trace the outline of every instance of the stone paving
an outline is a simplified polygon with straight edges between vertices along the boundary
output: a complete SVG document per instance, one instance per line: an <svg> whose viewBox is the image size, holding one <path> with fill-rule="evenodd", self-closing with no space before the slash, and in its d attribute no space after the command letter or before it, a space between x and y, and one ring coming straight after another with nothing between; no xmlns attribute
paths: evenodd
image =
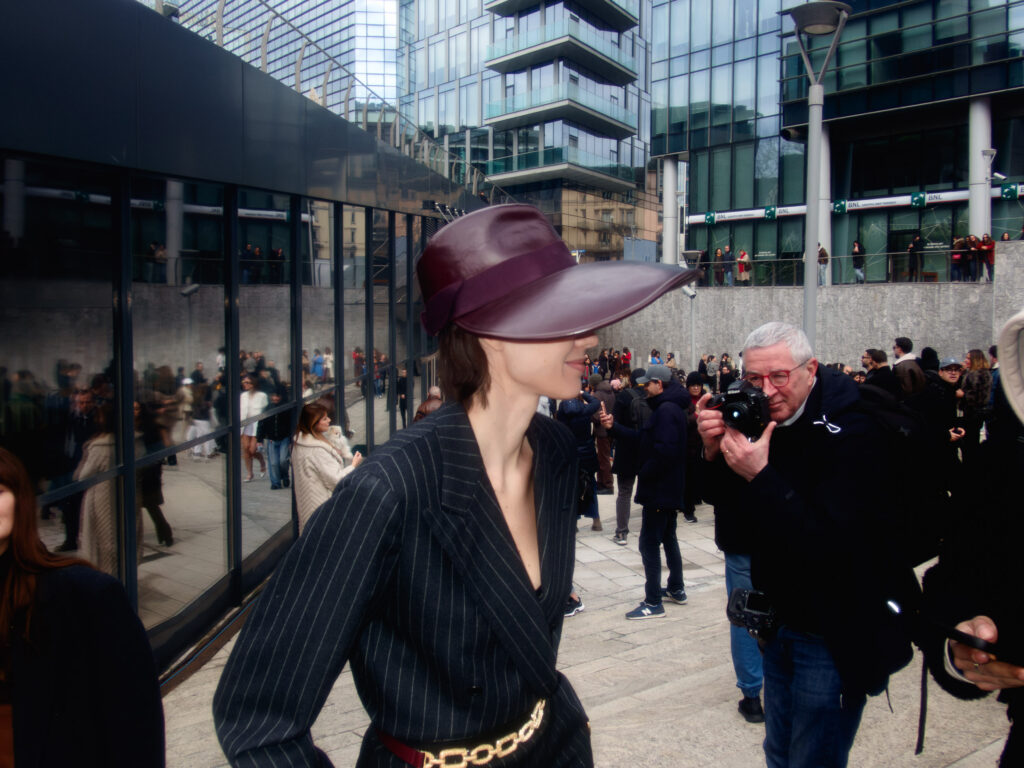
<svg viewBox="0 0 1024 768"><path fill-rule="evenodd" d="M558 664L576 688L591 719L596 766L603 768L631 766L736 768L763 765L763 726L747 724L735 711L739 696L729 654L729 626L725 617L724 561L713 540L713 516L709 507L698 508L698 524L679 523L678 537L683 555L688 605L666 604L666 618L632 622L623 617L643 596L643 572L634 532L625 548L614 545L614 496L598 497L605 532L593 532L586 521L580 523L575 581L587 608L565 623ZM947 695L933 683L929 687L928 725L924 753L914 757L919 702L920 654L912 664L891 679L888 701L885 695L869 699L849 764L856 767L975 768L995 765L1008 728L1004 708L991 697L979 702L962 702ZM211 768L227 765L213 732L211 705L214 690L233 643L229 643L206 665L165 697L168 767ZM354 764L367 722L347 669L338 680L314 728L314 739L338 767ZM639 510L634 508L633 531L639 530Z"/></svg>

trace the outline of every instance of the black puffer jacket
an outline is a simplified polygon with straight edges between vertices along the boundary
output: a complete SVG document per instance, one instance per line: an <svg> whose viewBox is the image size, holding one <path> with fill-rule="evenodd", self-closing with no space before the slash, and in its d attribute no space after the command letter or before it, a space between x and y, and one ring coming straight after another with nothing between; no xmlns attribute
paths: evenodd
<svg viewBox="0 0 1024 768"><path fill-rule="evenodd" d="M682 509L686 475L685 466L687 439L687 424L686 411L690 401L689 395L679 382L674 379L666 383L662 394L647 400L652 410L651 416L641 430L631 430L618 424L613 425L611 436L634 442L637 450L637 488L635 499L638 504L665 509Z"/></svg>

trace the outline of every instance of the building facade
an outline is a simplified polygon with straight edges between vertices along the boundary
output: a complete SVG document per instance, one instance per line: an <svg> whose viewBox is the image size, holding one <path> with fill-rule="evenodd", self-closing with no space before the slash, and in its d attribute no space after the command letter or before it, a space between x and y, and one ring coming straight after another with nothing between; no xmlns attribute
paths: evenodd
<svg viewBox="0 0 1024 768"><path fill-rule="evenodd" d="M527 2L522 0L399 0L397 71L400 111L452 153L464 159L518 199L541 207L582 261L624 258L655 259L660 234L658 176L650 170L650 0L620 0Z"/></svg>
<svg viewBox="0 0 1024 768"><path fill-rule="evenodd" d="M899 2L852 2L853 11L825 77L825 135L820 233L833 258L829 280L852 283L855 278L849 254L852 242L858 239L867 249L867 280L906 280L908 268L902 259L913 236L920 233L928 249L923 266L924 279L949 279L948 251L954 238L970 234L1021 235L1024 165L1024 3L981 0L927 0ZM807 81L790 17L779 14L795 2L773 0L740 0L712 4L710 0L655 0L652 47L652 146L654 154L686 162L686 247L711 252L727 244L765 262L797 260L804 252L806 105ZM820 68L829 39L812 37L811 61ZM779 280L779 269L755 269L755 279ZM799 282L798 270L790 267L785 279Z"/></svg>

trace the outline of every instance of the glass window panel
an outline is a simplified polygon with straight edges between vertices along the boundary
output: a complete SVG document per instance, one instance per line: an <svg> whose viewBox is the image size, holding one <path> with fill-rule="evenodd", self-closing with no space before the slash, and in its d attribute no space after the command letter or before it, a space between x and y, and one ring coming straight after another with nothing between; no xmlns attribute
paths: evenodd
<svg viewBox="0 0 1024 768"><path fill-rule="evenodd" d="M669 132L673 134L685 134L687 125L687 115L689 100L687 95L688 77L681 76L670 79L670 105L669 113L670 117L669 126Z"/></svg>
<svg viewBox="0 0 1024 768"><path fill-rule="evenodd" d="M765 34L776 32L780 27L779 4L778 0L759 0L757 17L758 19L758 33L764 35L766 40L769 40L771 36ZM775 46L778 47L778 40L775 38Z"/></svg>
<svg viewBox="0 0 1024 768"><path fill-rule="evenodd" d="M669 58L669 50L668 46L669 38L669 5L665 4L654 8L652 13L653 25L652 60L657 61Z"/></svg>
<svg viewBox="0 0 1024 768"><path fill-rule="evenodd" d="M731 167L731 151L729 147L723 147L712 150L711 181L711 209L717 211L729 210L731 206L731 184L732 180Z"/></svg>
<svg viewBox="0 0 1024 768"><path fill-rule="evenodd" d="M691 0L691 50L701 50L709 47L711 42L711 13L710 0Z"/></svg>
<svg viewBox="0 0 1024 768"><path fill-rule="evenodd" d="M712 65L715 66L731 63L733 59L733 45L728 43L723 45L719 45L712 49Z"/></svg>
<svg viewBox="0 0 1024 768"><path fill-rule="evenodd" d="M319 200L304 199L300 236L302 268L302 341L303 383L301 395L304 400L317 396L333 387L336 378L337 366L334 318L335 313L333 260L334 246L334 204Z"/></svg>
<svg viewBox="0 0 1024 768"><path fill-rule="evenodd" d="M756 34L757 30L756 11L757 4L756 0L735 0L735 40L741 40L750 37Z"/></svg>
<svg viewBox="0 0 1024 768"><path fill-rule="evenodd" d="M0 255L0 443L24 462L35 487L49 493L100 471L115 468L114 452L119 403L112 374L114 320L111 301L118 244L113 227L112 197L115 180L101 173L0 156L0 172L3 182ZM94 521L117 515L116 480L95 487L89 498L107 500L85 512L81 492L53 503L44 511L38 527L44 542L52 550L66 541L77 546L83 515L90 514ZM88 559L91 555L82 548L77 554Z"/></svg>
<svg viewBox="0 0 1024 768"><path fill-rule="evenodd" d="M242 493L242 556L252 552L270 536L292 520L290 495L271 493L265 449L258 436L259 418L271 405L271 397L277 389L302 384L301 371L292 376L291 291L289 284L293 261L289 204L289 196L248 189L239 190L239 232L243 250L240 257L239 314L239 333L242 382L229 383L228 398L233 391L241 403L242 478L244 482ZM308 364L308 355L302 362L304 369Z"/></svg>
<svg viewBox="0 0 1024 768"><path fill-rule="evenodd" d="M667 131L668 103L668 82L664 80L653 83L651 92L652 96L652 123L651 130L653 136L664 136Z"/></svg>
<svg viewBox="0 0 1024 768"><path fill-rule="evenodd" d="M782 140L781 145L781 169L782 174L781 197L781 204L786 205L804 203L804 145Z"/></svg>
<svg viewBox="0 0 1024 768"><path fill-rule="evenodd" d="M758 140L754 163L754 175L755 205L762 206L778 205L779 159L779 137Z"/></svg>
<svg viewBox="0 0 1024 768"><path fill-rule="evenodd" d="M692 156L691 164L690 193L692 202L691 209L698 214L710 210L709 203L708 175L709 161L709 156L707 152L701 152Z"/></svg>
<svg viewBox="0 0 1024 768"><path fill-rule="evenodd" d="M757 59L757 108L758 116L762 116L777 114L779 110L779 64L777 56L762 56Z"/></svg>
<svg viewBox="0 0 1024 768"><path fill-rule="evenodd" d="M756 285L774 285L778 266L775 262L778 235L776 222L757 222L755 229L756 240L752 257L755 263L752 283Z"/></svg>
<svg viewBox="0 0 1024 768"><path fill-rule="evenodd" d="M712 44L717 45L729 42L733 39L733 2L719 2L714 4L714 8L712 28L713 33Z"/></svg>
<svg viewBox="0 0 1024 768"><path fill-rule="evenodd" d="M713 68L711 78L711 94L712 124L717 125L728 124L731 120L732 108L732 69L731 65Z"/></svg>
<svg viewBox="0 0 1024 768"><path fill-rule="evenodd" d="M389 309L389 298L392 287L389 271L389 251L391 244L388 235L388 212L375 209L373 213L372 270L373 317L373 351L370 368L374 398L373 402L374 436L373 445L381 445L390 438L389 416L395 409L394 384L396 373L394 364L395 352L390 343L389 332L391 317Z"/></svg>
<svg viewBox="0 0 1024 768"><path fill-rule="evenodd" d="M753 142L741 145L734 145L734 151L732 184L733 196L733 207L737 209L750 208L754 206L754 168L755 148Z"/></svg>
<svg viewBox="0 0 1024 768"><path fill-rule="evenodd" d="M923 50L930 47L932 43L931 27L932 3L922 3L903 8L901 12L902 16L902 44L904 52Z"/></svg>
<svg viewBox="0 0 1024 768"><path fill-rule="evenodd" d="M753 57L757 54L756 38L749 39L737 42L734 46L735 53L734 54L735 59L739 60Z"/></svg>
<svg viewBox="0 0 1024 768"><path fill-rule="evenodd" d="M677 0L671 4L671 31L670 38L671 44L670 55L675 56L688 53L690 33L689 27L690 13L690 0ZM657 35L657 25L655 34Z"/></svg>
<svg viewBox="0 0 1024 768"><path fill-rule="evenodd" d="M737 124L736 135L737 140L753 135L753 121L755 117L755 99L756 65L755 60L747 60L734 64L733 115L734 119Z"/></svg>
<svg viewBox="0 0 1024 768"><path fill-rule="evenodd" d="M366 311L365 292L366 270L366 239L365 212L362 207L345 205L343 209L343 229L342 256L344 264L342 275L344 290L343 325L345 338L339 364L349 366L344 382L343 395L344 411L341 417L346 433L353 448L366 452L366 409L367 395L372 400L373 384L367 373L368 362L366 352ZM371 353L369 363L373 364Z"/></svg>

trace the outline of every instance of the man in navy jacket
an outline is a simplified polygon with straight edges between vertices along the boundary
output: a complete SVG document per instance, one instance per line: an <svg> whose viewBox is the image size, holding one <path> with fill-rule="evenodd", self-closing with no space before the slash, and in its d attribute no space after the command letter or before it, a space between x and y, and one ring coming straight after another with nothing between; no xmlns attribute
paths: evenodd
<svg viewBox="0 0 1024 768"><path fill-rule="evenodd" d="M652 414L638 432L615 424L608 413L603 418L613 437L636 440L638 445L637 490L635 501L643 506L639 546L645 572L645 598L636 609L626 614L626 618L633 620L661 617L665 615L662 598L667 598L678 604L686 603L683 579L682 561L676 537L677 514L683 505L687 435L686 409L689 403L689 395L666 365L651 365L637 383L645 386ZM660 551L663 545L669 573L667 588L662 588L660 581L661 566Z"/></svg>

